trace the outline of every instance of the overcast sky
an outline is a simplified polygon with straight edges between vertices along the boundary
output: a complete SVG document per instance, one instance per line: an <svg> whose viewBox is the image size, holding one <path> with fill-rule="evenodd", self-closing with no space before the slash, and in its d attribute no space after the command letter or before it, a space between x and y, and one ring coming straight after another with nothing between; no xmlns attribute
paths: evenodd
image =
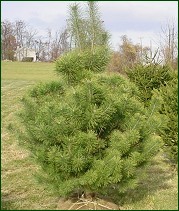
<svg viewBox="0 0 179 211"><path fill-rule="evenodd" d="M155 45L154 40L155 42L158 38L161 30L161 26L163 26L168 22L174 21L178 27L178 1L145 1L141 2L137 1L100 1L98 2L102 20L104 21L105 27L111 34L111 41L112 45L116 50L120 42L120 37L125 34L135 43L139 43L142 41L143 45L150 46L150 40L152 40L152 44ZM73 3L74 1L15 1L1 1L1 21L6 19L10 21L23 20L29 24L33 28L38 30L40 34L44 35L48 28L55 30L58 30L64 28L66 24L66 20L68 16L68 8L69 4ZM86 3L83 1L79 1L80 5L84 5Z"/></svg>

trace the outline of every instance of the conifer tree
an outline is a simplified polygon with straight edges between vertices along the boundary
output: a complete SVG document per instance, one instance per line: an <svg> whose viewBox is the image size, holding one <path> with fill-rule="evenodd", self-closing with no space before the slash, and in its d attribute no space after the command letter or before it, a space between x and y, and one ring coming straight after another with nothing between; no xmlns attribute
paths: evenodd
<svg viewBox="0 0 179 211"><path fill-rule="evenodd" d="M157 134L165 121L161 117L161 115L157 112L160 106L157 96L151 100L150 104L146 109L138 97L138 91L135 85L119 75L115 74L106 74L105 67L108 63L110 52L106 49L102 47L96 47L92 53L91 49L81 52L71 52L65 55L56 62L56 70L62 77L59 81L41 84L35 87L24 96L23 101L24 107L20 115L24 128L19 134L19 139L24 145L28 147L35 159L41 167L41 174L39 170L39 180L48 187L52 188L55 193L62 196L67 196L74 192L97 193L104 193L110 188L114 188L120 192L124 192L129 189L136 187L139 177L138 170L142 168L158 151L163 142Z"/></svg>
<svg viewBox="0 0 179 211"><path fill-rule="evenodd" d="M164 66L157 64L151 64L147 66L141 65L136 65L133 69L129 69L126 72L130 80L136 84L140 91L140 98L144 103L146 107L150 104L151 99L154 94L159 96L159 99L161 103L161 107L159 111L162 114L169 120L166 126L160 133L164 141L165 145L163 149L166 157L175 165L178 161L178 95L177 97L178 89L178 73L169 66L164 65Z"/></svg>
<svg viewBox="0 0 179 211"><path fill-rule="evenodd" d="M94 47L94 46L98 46L108 44L109 35L107 31L105 31L102 24L103 22L100 17L100 15L97 2L95 1L88 1L87 3L88 7L87 8L87 12L88 26L87 28L90 39L91 46L92 52Z"/></svg>
<svg viewBox="0 0 179 211"><path fill-rule="evenodd" d="M170 160L172 164L176 165L178 162L178 74L179 73L175 72L172 74L176 76L171 81L167 82L165 86L161 86L159 90L154 90L156 91L152 93L154 94L158 94L160 97L162 106L160 110L160 113L165 115L168 119L167 127L162 131L161 132L161 136L163 139L165 144L164 146L164 150L166 157Z"/></svg>
<svg viewBox="0 0 179 211"><path fill-rule="evenodd" d="M80 34L81 23L84 23L78 13L78 8L76 4L73 8L73 13L77 18L73 30L78 48L64 55L56 61L56 71L60 76L59 80L47 83L43 83L36 86L25 95L22 100L24 106L20 114L22 125L19 132L19 141L30 150L32 155L41 168L38 174L38 179L60 196L68 196L74 192L83 193L104 193L112 188L119 192L124 192L129 189L135 188L140 178L139 171L143 166L147 164L158 151L162 144L161 138L158 134L164 125L165 121L158 112L161 106L158 94L153 96L147 108L140 100L140 93L136 86L126 78L116 74L108 74L105 72L111 53L107 45L100 43L96 31L98 27L91 23L97 23L99 19L91 12L95 10L95 3L89 3L91 25L94 29L91 35L85 40L90 40L89 45L83 43L84 34Z"/></svg>
<svg viewBox="0 0 179 211"><path fill-rule="evenodd" d="M68 22L69 30L71 34L72 43L73 42L75 47L77 47L81 50L84 46L86 37L85 39L85 35L86 36L83 29L84 28L84 24L83 19L79 5L79 4L76 3L69 6L70 14L70 19L69 17Z"/></svg>
<svg viewBox="0 0 179 211"><path fill-rule="evenodd" d="M98 5L96 1L89 1L86 3L86 7L84 11L84 9L80 7L80 5L76 3L69 6L69 17L67 21L68 25L68 29L70 33L71 37L71 44L73 48L77 48L81 50L83 50L86 48L91 48L92 52L95 46L99 46L108 45L109 36L108 32L104 29L103 24L103 22L100 17L99 9Z"/></svg>

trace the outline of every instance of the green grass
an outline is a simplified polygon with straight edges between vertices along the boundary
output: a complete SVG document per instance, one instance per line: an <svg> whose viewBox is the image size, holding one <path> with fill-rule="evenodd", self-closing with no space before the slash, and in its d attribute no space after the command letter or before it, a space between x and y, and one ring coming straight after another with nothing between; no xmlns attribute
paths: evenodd
<svg viewBox="0 0 179 211"><path fill-rule="evenodd" d="M21 107L20 100L27 89L40 81L46 81L59 78L54 75L54 63L30 63L8 62L2 62L2 92L1 94L2 102L1 106L2 110L1 114L2 118L1 125L2 129L1 158L2 175L1 178L2 198L1 209L4 210L57 210L58 205L60 198L54 196L46 190L44 186L38 184L34 178L34 173L38 170L38 166L29 158L27 151L19 146L16 137L8 129L12 125L18 127L18 123L16 113ZM152 162L150 167L147 170L149 176L142 182L136 190L132 190L122 196L120 196L115 193L113 196L116 202L120 204L123 209L134 210L178 210L178 184L177 186L178 177L177 172L166 162L160 153Z"/></svg>
<svg viewBox="0 0 179 211"><path fill-rule="evenodd" d="M51 79L56 79L56 74L54 70L55 70L55 65L54 63L32 62L2 62L1 67L2 71L1 75L3 80L26 80L41 81L45 81Z"/></svg>
<svg viewBox="0 0 179 211"><path fill-rule="evenodd" d="M125 194L121 200L121 203L125 209L131 210L174 210L178 209L178 175L175 168L174 170L168 162L163 158L163 154L159 153L153 160L151 164L147 169L147 176L135 190L131 190L127 193Z"/></svg>

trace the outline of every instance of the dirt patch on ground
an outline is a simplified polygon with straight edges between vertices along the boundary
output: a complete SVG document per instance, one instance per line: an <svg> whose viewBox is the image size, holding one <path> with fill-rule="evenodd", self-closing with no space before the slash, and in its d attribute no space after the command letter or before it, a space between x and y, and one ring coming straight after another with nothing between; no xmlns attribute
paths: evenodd
<svg viewBox="0 0 179 211"><path fill-rule="evenodd" d="M119 206L113 203L102 199L97 198L95 199L77 199L76 201L69 199L68 200L64 199L60 199L60 200L57 207L58 210L120 210Z"/></svg>

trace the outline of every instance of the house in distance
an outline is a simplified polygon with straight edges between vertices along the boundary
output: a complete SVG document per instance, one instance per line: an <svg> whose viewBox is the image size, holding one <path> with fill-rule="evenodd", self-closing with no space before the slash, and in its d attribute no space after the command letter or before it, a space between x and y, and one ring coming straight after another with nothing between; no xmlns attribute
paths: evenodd
<svg viewBox="0 0 179 211"><path fill-rule="evenodd" d="M32 49L25 47L20 47L18 46L16 51L15 54L15 59L18 61L27 61L32 62L39 61L39 57L37 52L33 49Z"/></svg>

